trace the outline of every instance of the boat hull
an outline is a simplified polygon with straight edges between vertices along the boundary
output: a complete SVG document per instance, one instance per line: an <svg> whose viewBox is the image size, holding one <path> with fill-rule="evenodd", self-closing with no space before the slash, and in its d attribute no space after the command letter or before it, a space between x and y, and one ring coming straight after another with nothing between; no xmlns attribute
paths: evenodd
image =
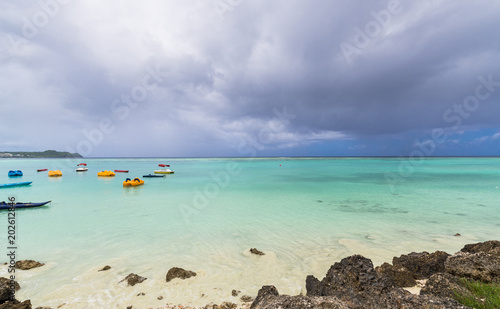
<svg viewBox="0 0 500 309"><path fill-rule="evenodd" d="M123 173L127 173L130 171L126 170L114 170L115 174L116 172Z"/></svg>
<svg viewBox="0 0 500 309"><path fill-rule="evenodd" d="M150 174L148 175L143 175L144 178L162 178L166 176L167 175L154 175Z"/></svg>
<svg viewBox="0 0 500 309"><path fill-rule="evenodd" d="M26 186L31 184L33 182L20 182L18 183L14 183L0 184L0 188L5 188L21 186Z"/></svg>
<svg viewBox="0 0 500 309"><path fill-rule="evenodd" d="M26 208L31 208L43 206L51 202L52 201L46 201L48 202L36 203L14 203L14 207L15 209ZM0 202L0 210L5 209L10 209L12 204L4 202Z"/></svg>
<svg viewBox="0 0 500 309"><path fill-rule="evenodd" d="M166 169L168 170L155 170L154 173L157 174L172 174L175 172L172 170Z"/></svg>

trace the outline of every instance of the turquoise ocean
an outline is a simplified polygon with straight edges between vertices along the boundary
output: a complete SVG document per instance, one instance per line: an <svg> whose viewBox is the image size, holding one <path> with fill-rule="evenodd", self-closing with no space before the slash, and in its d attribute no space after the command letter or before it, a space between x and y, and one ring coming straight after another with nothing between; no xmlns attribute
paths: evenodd
<svg viewBox="0 0 500 309"><path fill-rule="evenodd" d="M34 306L58 306L66 302L65 308L124 308L130 305L141 308L158 308L168 303L194 305L238 300L244 294L255 296L262 285L275 285L282 294L298 294L305 291L305 276L311 274L321 279L332 264L352 254L361 254L371 259L375 265L391 261L392 257L411 252L443 250L453 254L468 243L500 238L500 158L426 158L415 164L404 158L296 158L110 159L0 159L0 183L33 181L32 186L0 189L0 201L12 196L21 202L53 201L48 207L16 210L16 260L29 259L45 262L45 266L27 271L17 270L16 277L23 288L17 292L18 299L31 299ZM176 173L162 178L144 178L146 185L125 189L121 184L127 178L141 177L159 168L157 164L169 164ZM197 272L197 276L186 280L164 281L170 267L180 267ZM0 245L5 252L0 262L7 262L7 211L0 211ZM131 272L148 278L145 282L131 287L120 281ZM130 170L110 178L97 177L97 171L116 169ZM62 170L63 177L49 178L46 172L36 172L42 168ZM10 169L24 171L21 178L8 178L7 173ZM87 163L88 171L78 174L75 170L79 162ZM249 254L250 247L264 251L264 256ZM238 298L230 296L233 289L243 291ZM7 266L0 266L0 276L7 276ZM104 265L111 265L111 270L98 272Z"/></svg>

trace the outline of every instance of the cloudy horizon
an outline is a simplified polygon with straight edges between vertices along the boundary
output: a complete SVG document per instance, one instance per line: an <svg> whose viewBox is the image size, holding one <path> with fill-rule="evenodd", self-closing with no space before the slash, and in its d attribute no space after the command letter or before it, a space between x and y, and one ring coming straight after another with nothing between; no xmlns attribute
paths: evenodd
<svg viewBox="0 0 500 309"><path fill-rule="evenodd" d="M500 38L500 1L463 2L445 1L276 1L246 0L117 2L42 0L0 3L0 56L1 84L0 151L41 151L49 149L77 152L87 157L359 156L500 156Z"/></svg>

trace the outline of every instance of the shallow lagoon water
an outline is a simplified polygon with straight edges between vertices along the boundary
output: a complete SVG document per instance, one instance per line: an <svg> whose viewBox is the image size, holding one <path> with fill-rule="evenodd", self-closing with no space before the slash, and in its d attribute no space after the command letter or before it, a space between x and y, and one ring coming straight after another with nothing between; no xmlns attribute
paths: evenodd
<svg viewBox="0 0 500 309"><path fill-rule="evenodd" d="M256 158L252 159L8 159L0 160L0 183L34 181L30 187L0 189L1 200L14 195L18 201L53 201L47 208L17 210L16 216L18 259L32 259L46 263L45 267L17 273L22 288L17 294L19 299L31 299L35 306L57 306L65 302L67 308L124 307L129 305L159 307L166 303L201 305L211 302L238 301L231 293L232 288L254 297L261 285L272 284L283 294L297 294L305 291L305 278L309 273L322 278L331 264L351 254L362 254L372 259L375 265L412 251L457 251L467 243L496 239L500 233L500 158L428 158L395 184L388 173L398 175L404 159L386 158ZM160 163L170 164L175 173L164 178L145 179L144 187L122 188L122 180L152 173ZM175 266L195 271L199 275L188 280L165 283L166 271ZM131 287L120 281L131 272L147 277L144 283ZM98 170L130 169L128 174L117 173L115 178L97 178ZM46 172L35 172L38 168L61 169L62 178L48 178ZM20 178L7 178L9 169L21 169L25 175ZM76 173L76 165L82 161L88 164L89 172ZM247 251L254 246L267 254L261 257L252 255ZM7 226L7 213L0 211L0 226ZM108 272L98 272L105 264L113 267ZM1 243L6 252L6 228L2 228L5 234ZM0 276L8 274L5 266L0 269ZM141 291L147 295L137 297Z"/></svg>

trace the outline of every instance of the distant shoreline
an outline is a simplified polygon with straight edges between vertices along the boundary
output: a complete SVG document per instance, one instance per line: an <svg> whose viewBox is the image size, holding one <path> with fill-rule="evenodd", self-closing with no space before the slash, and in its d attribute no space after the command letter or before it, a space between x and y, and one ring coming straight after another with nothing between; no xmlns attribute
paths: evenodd
<svg viewBox="0 0 500 309"><path fill-rule="evenodd" d="M47 151L39 152L0 152L0 158L6 158L4 159L15 158L84 158L79 154L77 153L61 152L53 150L45 150Z"/></svg>

